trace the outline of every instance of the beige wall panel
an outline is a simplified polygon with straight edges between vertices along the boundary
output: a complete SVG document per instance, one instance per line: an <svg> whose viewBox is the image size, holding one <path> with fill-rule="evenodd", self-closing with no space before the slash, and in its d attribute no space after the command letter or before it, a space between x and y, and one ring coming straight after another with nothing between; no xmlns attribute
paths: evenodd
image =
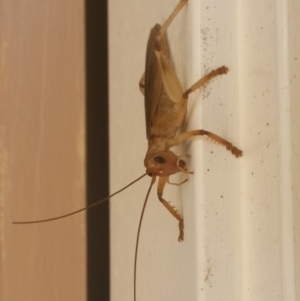
<svg viewBox="0 0 300 301"><path fill-rule="evenodd" d="M66 213L81 207L85 201L85 158L84 55L84 8L82 0L68 1L40 1L36 0L24 1L3 0L1 4L0 17L1 38L0 43L0 70L1 74L0 87L0 165L0 215L0 245L0 300L14 301L85 300L85 216L81 215L50 223L30 225L12 225L13 221L41 219Z"/></svg>

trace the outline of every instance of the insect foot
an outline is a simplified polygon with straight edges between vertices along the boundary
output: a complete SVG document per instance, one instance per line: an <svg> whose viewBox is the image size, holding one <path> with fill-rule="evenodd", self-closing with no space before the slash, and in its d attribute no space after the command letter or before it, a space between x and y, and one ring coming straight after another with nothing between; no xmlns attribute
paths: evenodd
<svg viewBox="0 0 300 301"><path fill-rule="evenodd" d="M234 146L230 143L229 142L226 146L226 149L230 151L231 151L232 154L237 158L242 156L243 154L243 152L236 147Z"/></svg>
<svg viewBox="0 0 300 301"><path fill-rule="evenodd" d="M182 218L179 222L179 234L178 241L181 242L184 240L184 221Z"/></svg>

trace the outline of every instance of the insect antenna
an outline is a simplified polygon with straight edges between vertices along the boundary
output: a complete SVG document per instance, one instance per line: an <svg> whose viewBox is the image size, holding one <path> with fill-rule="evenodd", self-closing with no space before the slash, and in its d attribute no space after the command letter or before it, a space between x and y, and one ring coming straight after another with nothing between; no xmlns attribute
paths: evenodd
<svg viewBox="0 0 300 301"><path fill-rule="evenodd" d="M134 263L134 301L136 301L136 288L137 270L137 264L138 250L140 234L143 218L149 195L151 191L152 187L155 182L156 178L157 177L153 175L152 178L148 191L146 195L140 218L139 223L136 240L135 254Z"/></svg>
<svg viewBox="0 0 300 301"><path fill-rule="evenodd" d="M83 211L88 210L106 201L114 196L118 194L132 185L137 182L145 176L148 174L146 173L144 174L121 189L109 196L105 197L105 198L98 201L85 207L67 214L51 218L39 220L31 221L27 221L11 222L14 224L29 224L40 223L57 220L60 219L76 214Z"/></svg>

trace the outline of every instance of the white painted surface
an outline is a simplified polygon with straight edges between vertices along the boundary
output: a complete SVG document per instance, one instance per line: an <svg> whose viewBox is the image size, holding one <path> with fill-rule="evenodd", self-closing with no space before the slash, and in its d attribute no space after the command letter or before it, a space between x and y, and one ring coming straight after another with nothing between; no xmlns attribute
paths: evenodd
<svg viewBox="0 0 300 301"><path fill-rule="evenodd" d="M220 135L234 143L244 151L244 155L240 160L235 158L221 147L204 139L195 139L183 148L192 155L189 166L196 173L189 177L189 182L180 188L168 186L163 195L179 206L185 217L185 242L177 243L177 223L158 201L154 190L151 194L143 225L138 262L138 275L137 292L138 300L173 300L272 301L277 300L292 301L300 299L299 264L300 209L299 202L300 179L298 151L300 147L299 118L300 114L299 97L299 42L298 35L300 7L296 0L284 1L204 1L191 0L169 29L169 38L176 69L183 87L187 88L209 70L224 65L231 69L228 75L217 78L202 91L194 94L189 100L190 104L184 129L203 128ZM147 38L151 27L156 23L163 23L177 3L176 0L160 1L117 0L109 2L110 70L111 176L111 192L115 191L140 175L144 172L143 161L147 146L143 106L143 98L138 89L138 82L143 72ZM133 269L134 247L139 216L150 179L143 180L112 200L111 231L112 236L111 259L112 300L133 300Z"/></svg>

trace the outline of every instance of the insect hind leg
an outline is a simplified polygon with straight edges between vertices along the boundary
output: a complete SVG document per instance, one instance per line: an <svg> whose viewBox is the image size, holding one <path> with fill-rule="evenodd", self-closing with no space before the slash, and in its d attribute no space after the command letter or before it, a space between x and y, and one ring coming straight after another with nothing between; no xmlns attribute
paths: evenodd
<svg viewBox="0 0 300 301"><path fill-rule="evenodd" d="M159 41L160 37L165 33L172 22L180 11L185 5L188 1L189 0L180 0L180 1L175 8L163 25L162 25L160 30L157 36L157 40Z"/></svg>
<svg viewBox="0 0 300 301"><path fill-rule="evenodd" d="M183 93L183 97L184 99L188 99L189 94L195 91L206 84L208 82L213 78L219 75L227 74L228 73L228 69L225 65L214 70L207 74L199 80Z"/></svg>

